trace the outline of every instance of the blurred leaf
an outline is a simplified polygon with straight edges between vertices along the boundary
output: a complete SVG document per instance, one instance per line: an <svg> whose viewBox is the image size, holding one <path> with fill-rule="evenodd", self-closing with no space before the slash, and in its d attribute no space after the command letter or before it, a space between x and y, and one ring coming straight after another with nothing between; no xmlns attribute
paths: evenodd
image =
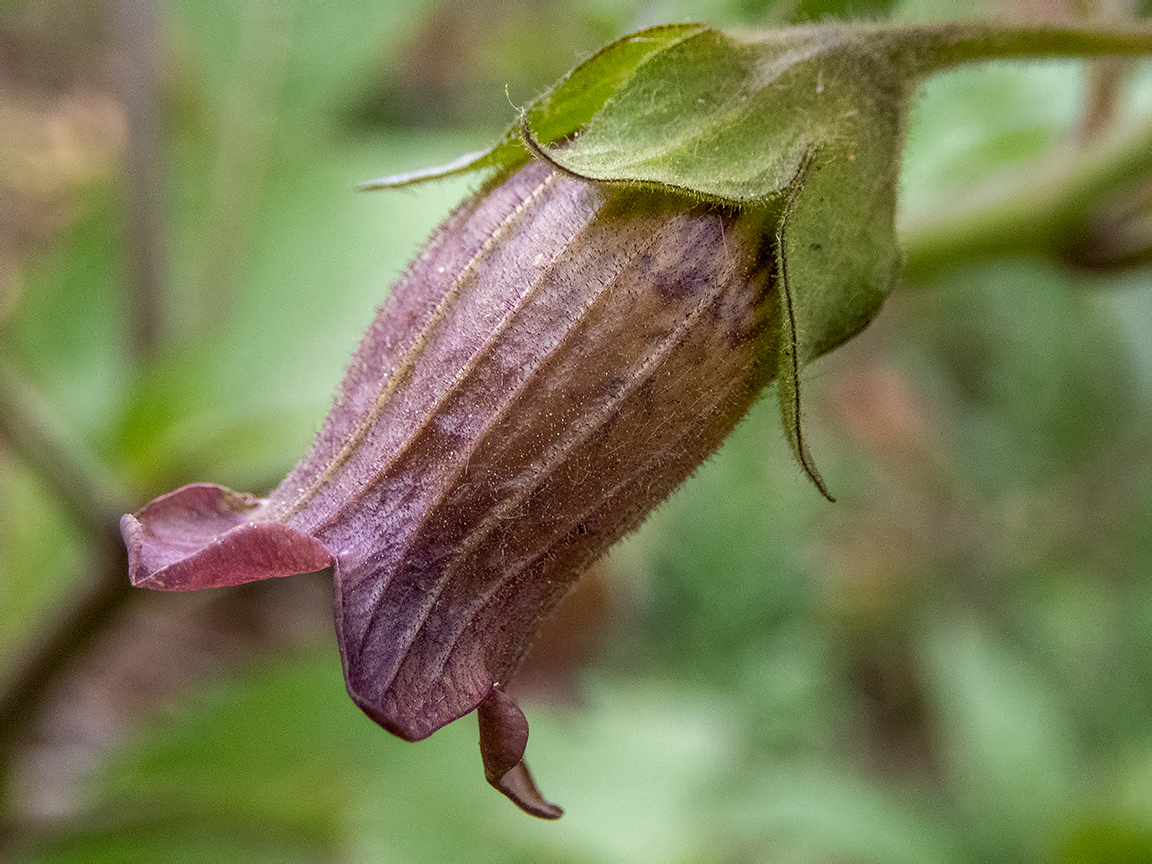
<svg viewBox="0 0 1152 864"><path fill-rule="evenodd" d="M812 593L792 550L782 538L791 536L819 502L796 482L798 470L790 460L769 461L771 455L782 456L772 403L768 399L753 407L722 448L653 518L651 528L639 540L648 546L654 570L648 612L654 636L663 647L661 654L678 675L692 674L717 683L739 674L735 660L747 652L757 656L765 638L770 640L787 617L804 608Z"/></svg>
<svg viewBox="0 0 1152 864"><path fill-rule="evenodd" d="M1016 651L990 636L986 626L970 615L950 609L932 620L923 632L923 659L928 693L935 710L949 790L960 813L967 817L971 841L999 861L1052 855L1074 808L1082 768L1079 746L1059 694Z"/></svg>
<svg viewBox="0 0 1152 864"><path fill-rule="evenodd" d="M127 748L89 784L93 807L64 831L48 833L26 848L24 860L131 861L166 860L189 861L338 860L345 835L346 815L363 775L356 754L365 731L370 741L376 731L344 699L335 651L316 658L307 658L234 678L203 692L197 705L183 705L177 716L158 719L147 729L138 731Z"/></svg>
<svg viewBox="0 0 1152 864"><path fill-rule="evenodd" d="M1138 864L1152 860L1152 833L1126 824L1110 822L1096 822L1076 827L1066 843L1058 860L1072 864Z"/></svg>
<svg viewBox="0 0 1152 864"><path fill-rule="evenodd" d="M120 215L108 188L93 186L78 203L79 219L29 269L27 284L16 312L0 329L6 350L75 430L85 438L102 427L128 371L123 307L118 285L120 276L117 257L110 253L120 245Z"/></svg>
<svg viewBox="0 0 1152 864"><path fill-rule="evenodd" d="M119 826L113 818L107 826L78 828L74 835L51 839L38 848L19 851L9 860L23 864L39 862L90 864L150 864L161 861L183 864L217 864L222 861L252 864L301 863L341 860L326 843L283 824L265 825L249 821L235 825L226 814L212 812L161 817L154 821L149 819L127 820L130 824Z"/></svg>
<svg viewBox="0 0 1152 864"><path fill-rule="evenodd" d="M0 448L0 658L0 682L4 679L30 638L41 630L84 574L77 571L83 560L82 538L76 536L75 528L49 497L46 489L25 467Z"/></svg>
<svg viewBox="0 0 1152 864"><path fill-rule="evenodd" d="M926 305L933 311L916 338L940 362L949 379L934 384L964 404L963 428L953 430L958 442L970 448L968 463L978 469L980 484L990 489L1025 486L1059 467L1071 468L1117 446L1116 433L1133 414L1133 380L1107 317L1101 315L1091 295L1075 289L1076 283L1064 272L1042 262L1005 260L973 269L955 270L939 281Z"/></svg>
<svg viewBox="0 0 1152 864"><path fill-rule="evenodd" d="M1083 69L1081 61L1049 60L1026 64L986 64L960 68L936 74L919 85L910 112L901 170L901 221L906 222L948 200L958 198L977 183L1044 156L1048 148L1065 140L1080 117Z"/></svg>
<svg viewBox="0 0 1152 864"><path fill-rule="evenodd" d="M756 779L735 808L728 830L736 834L736 848L745 850L751 860L888 862L957 862L969 860L945 828L944 820L887 791L874 781L818 767L772 768Z"/></svg>
<svg viewBox="0 0 1152 864"><path fill-rule="evenodd" d="M833 17L843 20L876 18L885 15L898 5L896 0L800 0L796 4L796 10L792 18L798 22L809 21L818 22Z"/></svg>
<svg viewBox="0 0 1152 864"><path fill-rule="evenodd" d="M158 723L107 769L103 785L108 798L138 813L178 817L183 813L218 814L232 824L285 825L333 841L340 832L344 813L356 786L360 762L356 753L367 731L345 704L335 653L327 650L311 657L241 675L203 694L200 705L189 706L177 716Z"/></svg>

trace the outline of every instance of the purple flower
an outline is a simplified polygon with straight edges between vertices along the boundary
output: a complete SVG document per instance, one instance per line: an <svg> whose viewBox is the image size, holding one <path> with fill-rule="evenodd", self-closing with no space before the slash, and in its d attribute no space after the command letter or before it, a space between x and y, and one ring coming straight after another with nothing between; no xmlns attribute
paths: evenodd
<svg viewBox="0 0 1152 864"><path fill-rule="evenodd" d="M335 622L348 693L371 718L392 733L413 742L477 708L486 779L530 814L555 819L562 811L542 798L522 761L529 728L521 710L504 690L544 618L589 564L631 529L715 450L775 372L780 327L772 237L763 212L702 203L674 194L588 183L535 160L495 178L448 217L391 293L357 351L322 430L307 455L266 499L207 484L187 485L122 519L133 585L169 590L215 587L332 567L336 587Z"/></svg>

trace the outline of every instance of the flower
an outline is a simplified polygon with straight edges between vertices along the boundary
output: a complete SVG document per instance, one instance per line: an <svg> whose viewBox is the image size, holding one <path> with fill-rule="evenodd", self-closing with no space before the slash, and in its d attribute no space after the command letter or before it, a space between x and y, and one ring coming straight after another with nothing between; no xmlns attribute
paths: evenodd
<svg viewBox="0 0 1152 864"><path fill-rule="evenodd" d="M529 731L523 713L504 689L530 645L541 621L596 558L631 529L714 451L775 373L780 329L773 232L764 211L699 202L679 194L587 182L537 160L498 175L445 220L389 296L355 354L329 416L307 455L266 499L195 483L160 497L121 521L134 585L174 591L221 586L332 567L336 589L335 622L348 692L372 719L400 738L415 741L478 708L485 773L489 782L533 815L554 819L563 812L541 796L522 761Z"/></svg>

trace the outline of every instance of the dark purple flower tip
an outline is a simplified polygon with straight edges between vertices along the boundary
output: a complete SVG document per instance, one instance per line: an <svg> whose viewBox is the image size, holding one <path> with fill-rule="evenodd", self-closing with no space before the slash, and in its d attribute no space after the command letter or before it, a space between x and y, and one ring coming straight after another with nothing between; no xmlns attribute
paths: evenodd
<svg viewBox="0 0 1152 864"><path fill-rule="evenodd" d="M527 720L514 699L499 689L494 688L477 708L482 760L487 781L530 815L545 819L559 819L563 814L563 809L544 798L522 758L525 751L529 732Z"/></svg>
<svg viewBox="0 0 1152 864"><path fill-rule="evenodd" d="M165 590L189 590L237 585L253 581L321 570L332 564L332 556L321 542L279 523L259 520L263 500L213 484L190 484L155 499L135 514L127 514L121 518L121 532L128 549L130 579L134 586Z"/></svg>

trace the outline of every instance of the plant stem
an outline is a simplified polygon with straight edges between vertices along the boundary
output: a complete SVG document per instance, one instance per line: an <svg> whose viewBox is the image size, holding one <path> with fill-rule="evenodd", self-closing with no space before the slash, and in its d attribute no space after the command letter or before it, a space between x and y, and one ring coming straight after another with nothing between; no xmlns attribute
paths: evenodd
<svg viewBox="0 0 1152 864"><path fill-rule="evenodd" d="M1066 26L977 23L914 26L892 31L878 31L877 40L887 44L887 51L897 67L916 78L923 78L940 71L973 61L1104 56L1141 55L1152 53L1152 29L1145 25L1088 25Z"/></svg>
<svg viewBox="0 0 1152 864"><path fill-rule="evenodd" d="M271 154L280 95L288 69L297 3L278 0L258 0L245 6L244 25L233 85L221 124L220 137L211 178L204 239L200 257L204 265L197 278L198 324L207 327L218 326L225 320L234 283L245 262L252 226L263 189L267 162Z"/></svg>
<svg viewBox="0 0 1152 864"><path fill-rule="evenodd" d="M912 282L921 281L961 261L971 261L1003 254L1025 252L1058 254L1085 229L1094 215L1116 198L1152 178L1152 119L1137 127L1094 140L1090 146L1063 151L1025 174L1008 181L1000 178L961 201L933 209L930 214L909 217L900 227L899 236L905 255L905 276Z"/></svg>
<svg viewBox="0 0 1152 864"><path fill-rule="evenodd" d="M0 440L26 462L40 480L45 483L88 539L95 540L106 536L109 525L117 526L120 515L126 511L129 497L120 487L119 481L65 427L41 395L34 391L8 363L0 358Z"/></svg>
<svg viewBox="0 0 1152 864"><path fill-rule="evenodd" d="M9 365L0 360L0 440L28 464L78 524L88 544L87 557L98 565L91 578L71 593L68 603L53 616L15 665L0 694L0 792L2 796L16 740L31 721L61 671L93 642L130 595L126 554L118 529L120 513L125 513L127 496L120 491L119 483L61 425L44 402Z"/></svg>
<svg viewBox="0 0 1152 864"><path fill-rule="evenodd" d="M53 616L51 622L18 660L0 695L0 800L3 799L16 743L37 715L38 709L50 692L52 684L74 659L80 656L115 619L117 613L133 595L127 575L127 553L117 531L109 533L88 556L99 563L98 569L71 595L68 603Z"/></svg>
<svg viewBox="0 0 1152 864"><path fill-rule="evenodd" d="M128 126L128 133L124 182L127 196L126 245L127 317L130 329L129 338L134 358L138 363L154 356L160 340L162 309L161 286L163 280L161 150L157 118L159 30L152 0L115 0L112 5L114 30L122 58L120 87Z"/></svg>

